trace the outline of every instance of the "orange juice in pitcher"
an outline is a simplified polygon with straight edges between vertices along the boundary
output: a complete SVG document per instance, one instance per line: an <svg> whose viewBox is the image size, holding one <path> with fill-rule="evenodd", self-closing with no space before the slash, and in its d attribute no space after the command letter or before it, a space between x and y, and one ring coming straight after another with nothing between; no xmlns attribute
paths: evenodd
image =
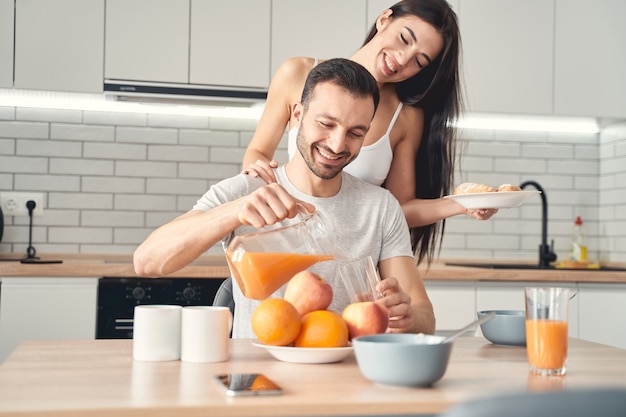
<svg viewBox="0 0 626 417"><path fill-rule="evenodd" d="M319 262L329 261L341 256L341 252L328 237L320 214L316 212L312 214L299 214L302 220L297 223L281 227L249 234L236 236L227 247L226 254L227 260L233 276L245 296L252 299L262 300L269 296L283 285L297 273Z"/></svg>

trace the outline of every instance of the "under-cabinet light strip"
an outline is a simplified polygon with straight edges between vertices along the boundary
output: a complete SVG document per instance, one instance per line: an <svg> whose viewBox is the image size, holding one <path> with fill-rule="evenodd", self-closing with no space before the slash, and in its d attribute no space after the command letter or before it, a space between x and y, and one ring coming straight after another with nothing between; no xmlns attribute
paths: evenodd
<svg viewBox="0 0 626 417"><path fill-rule="evenodd" d="M126 102L108 99L102 94L68 93L28 90L0 89L0 106L101 111L202 116L259 120L264 107L262 103L258 103L247 106L225 106L192 104L184 105L167 102L159 103L152 103ZM487 129L521 131L532 131L593 134L599 132L598 121L594 118L543 116L509 115L479 113L467 113L454 124L459 128L472 129Z"/></svg>

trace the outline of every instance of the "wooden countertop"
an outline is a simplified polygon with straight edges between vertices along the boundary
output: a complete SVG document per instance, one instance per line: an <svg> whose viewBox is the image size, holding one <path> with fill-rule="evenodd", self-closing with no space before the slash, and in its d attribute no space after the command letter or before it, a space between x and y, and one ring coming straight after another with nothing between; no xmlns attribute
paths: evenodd
<svg viewBox="0 0 626 417"><path fill-rule="evenodd" d="M481 260L446 260L442 259L428 267L421 266L422 276L425 280L442 281L525 281L615 283L626 283L626 271L567 270L497 269L451 266L444 264L448 262L481 262ZM64 260L59 264L22 264L17 261L24 256L12 254L0 256L0 277L136 277L132 263L132 255L57 254L42 256L42 259L53 259ZM224 255L204 255L188 266L167 277L206 278L222 278L230 276Z"/></svg>
<svg viewBox="0 0 626 417"><path fill-rule="evenodd" d="M529 374L525 348L496 346L479 337L463 337L456 340L446 374L431 388L402 388L375 384L362 377L353 354L342 362L331 364L296 364L277 361L264 350L254 346L246 339L231 340L231 358L225 363L197 364L178 361L162 362L141 362L132 360L132 340L52 341L25 341L0 367L0 416L91 417L122 416L264 416L385 415L438 413L461 401L517 390L540 390L591 387L626 387L626 350L570 338L567 376L548 378ZM227 372L262 372L284 388L284 394L277 396L227 398L212 380L212 375Z"/></svg>
<svg viewBox="0 0 626 417"><path fill-rule="evenodd" d="M23 255L2 255L0 262L0 277L136 277L132 262L132 255L64 254L41 255L42 260L62 260L62 263L40 264L23 264L19 262ZM169 278L183 277L188 278L223 278L231 276L224 255L203 255L190 265L175 273L168 275Z"/></svg>

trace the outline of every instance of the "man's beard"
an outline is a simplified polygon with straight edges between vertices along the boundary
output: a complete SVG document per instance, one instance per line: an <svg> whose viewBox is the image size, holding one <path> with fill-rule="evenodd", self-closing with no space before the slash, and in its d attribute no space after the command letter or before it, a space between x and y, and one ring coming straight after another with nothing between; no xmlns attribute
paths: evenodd
<svg viewBox="0 0 626 417"><path fill-rule="evenodd" d="M316 166L315 159L313 156L313 152L318 152L314 148L316 146L310 146L306 139L306 135L302 128L302 123L298 129L297 142L296 140L297 147L303 159L311 171L320 178L325 179L332 179L338 175L348 163L355 159L357 155L352 156L346 163L340 166L321 164L321 166ZM333 152L326 149L324 151L332 154Z"/></svg>

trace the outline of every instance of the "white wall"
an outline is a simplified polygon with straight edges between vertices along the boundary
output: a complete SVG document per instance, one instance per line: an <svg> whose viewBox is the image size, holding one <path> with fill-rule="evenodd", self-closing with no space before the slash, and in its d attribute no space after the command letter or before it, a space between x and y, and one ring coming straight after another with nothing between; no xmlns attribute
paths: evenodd
<svg viewBox="0 0 626 417"><path fill-rule="evenodd" d="M255 128L255 122L202 117L0 107L0 192L9 190L44 192L47 202L43 216L34 218L33 244L39 253L130 253L155 228L187 210L212 183L240 172L243 154ZM626 124L610 127L601 135L562 135L480 130L463 132L466 140L462 171L456 181L478 181L496 185L534 179L545 187L549 204L549 238L554 239L559 259L565 258L574 217L581 214L588 234L590 257L626 262ZM457 216L447 222L442 257L536 259L540 235L540 198L534 198L521 208L502 210L491 221L481 222ZM28 242L28 217L5 217L5 230L0 252L25 253ZM277 159L285 161L284 140Z"/></svg>

